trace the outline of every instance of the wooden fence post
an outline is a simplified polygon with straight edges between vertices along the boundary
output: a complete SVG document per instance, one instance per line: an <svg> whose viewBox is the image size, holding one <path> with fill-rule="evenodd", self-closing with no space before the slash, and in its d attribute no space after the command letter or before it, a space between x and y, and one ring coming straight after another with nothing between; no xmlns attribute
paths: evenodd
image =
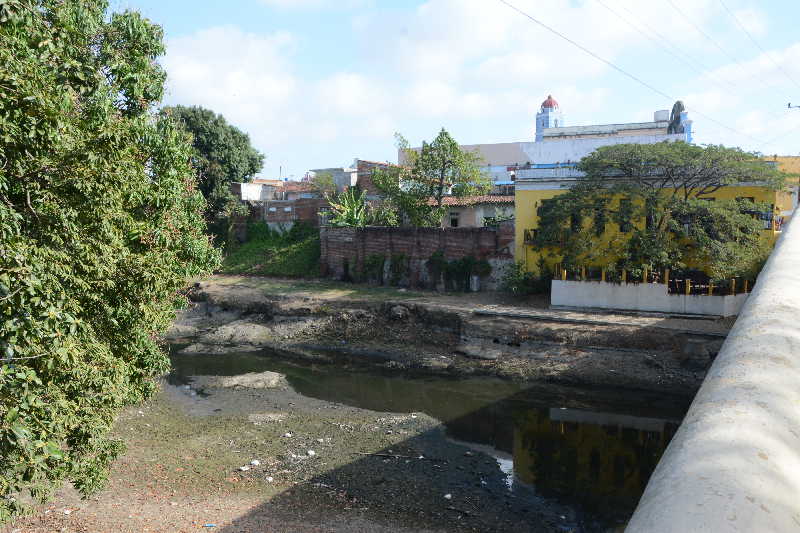
<svg viewBox="0 0 800 533"><path fill-rule="evenodd" d="M691 280L687 278L685 281L685 293L686 295L690 295L691 293Z"/></svg>
<svg viewBox="0 0 800 533"><path fill-rule="evenodd" d="M622 271L621 278L622 283L627 283L627 272L624 268Z"/></svg>
<svg viewBox="0 0 800 533"><path fill-rule="evenodd" d="M606 272L604 268L602 269L601 270L601 282L605 282L606 280Z"/></svg>
<svg viewBox="0 0 800 533"><path fill-rule="evenodd" d="M666 269L664 272L664 284L668 286L669 286L669 281L670 269Z"/></svg>
<svg viewBox="0 0 800 533"><path fill-rule="evenodd" d="M735 295L736 293L736 279L734 278L732 279L731 280L731 284L730 293L731 295Z"/></svg>

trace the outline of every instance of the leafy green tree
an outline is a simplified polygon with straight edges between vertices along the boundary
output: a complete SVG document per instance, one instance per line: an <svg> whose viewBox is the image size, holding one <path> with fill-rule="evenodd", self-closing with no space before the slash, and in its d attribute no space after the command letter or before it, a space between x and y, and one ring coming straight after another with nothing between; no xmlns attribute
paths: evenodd
<svg viewBox="0 0 800 533"><path fill-rule="evenodd" d="M226 121L224 117L210 110L197 106L188 107L180 106L165 107L162 112L178 120L193 137L193 151L192 162L196 172L198 187L206 199L208 204L206 219L216 234L224 233L224 223L232 216L245 215L246 212L230 190L231 183L248 181L263 168L264 155L251 146L249 136Z"/></svg>
<svg viewBox="0 0 800 533"><path fill-rule="evenodd" d="M481 158L477 153L463 150L444 128L431 143L424 141L419 151L411 149L408 143L401 135L397 134L398 147L405 155L406 167L374 171L372 180L377 189L390 200L412 225L423 226L438 226L444 213L443 198L448 195L459 197L473 196L488 193L491 188L491 181L481 170Z"/></svg>
<svg viewBox="0 0 800 533"><path fill-rule="evenodd" d="M539 209L540 221L534 243L539 249L548 250L565 265L574 267L602 263L612 257L619 266L633 271L646 266L651 269L681 269L702 265L707 274L714 280L751 273L767 253L761 237L762 223L753 213L770 212L772 208L741 201L703 201L721 188L747 182L757 182L769 188L780 189L787 175L761 162L757 154L720 146L696 146L681 142L664 142L650 145L628 144L602 147L581 160L578 166L585 174L568 192L544 203ZM616 223L621 229L600 245L600 241L608 222Z"/></svg>
<svg viewBox="0 0 800 533"><path fill-rule="evenodd" d="M20 512L27 495L42 501L66 479L85 495L101 487L110 464L122 449L121 443L108 436L118 410L147 398L155 390L153 377L168 369L168 360L159 342L159 335L170 323L189 277L210 272L220 260L204 232L204 199L195 186L190 139L175 122L152 111L163 93L164 73L156 58L163 53L162 29L133 12L106 16L106 1L6 0L0 3L0 174L0 522Z"/></svg>

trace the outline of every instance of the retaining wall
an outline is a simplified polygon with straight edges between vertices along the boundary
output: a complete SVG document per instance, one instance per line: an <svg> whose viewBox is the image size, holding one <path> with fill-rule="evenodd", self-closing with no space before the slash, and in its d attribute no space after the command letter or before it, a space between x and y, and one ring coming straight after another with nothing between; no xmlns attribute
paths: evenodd
<svg viewBox="0 0 800 533"><path fill-rule="evenodd" d="M320 264L322 276L337 279L357 279L364 271L364 263L372 256L386 258L384 280L389 277L391 257L402 255L409 263L400 286L435 288L441 281L431 279L430 257L439 250L450 261L470 256L478 260L487 260L492 267L492 273L480 281L481 289L495 290L506 268L513 263L513 249L514 229L513 222L500 224L497 228L438 228L392 227L338 228L324 226L320 228L321 250Z"/></svg>
<svg viewBox="0 0 800 533"><path fill-rule="evenodd" d="M571 281L553 280L551 288L551 306L608 309L722 316L733 316L738 314L749 294L726 295L722 296L670 294L666 285L655 283L631 283L623 284L594 281Z"/></svg>
<svg viewBox="0 0 800 533"><path fill-rule="evenodd" d="M800 311L800 218L793 216L780 238L728 337L710 369L685 418L654 472L626 531L630 533L744 532L777 533L800 531L800 328L797 324Z"/></svg>

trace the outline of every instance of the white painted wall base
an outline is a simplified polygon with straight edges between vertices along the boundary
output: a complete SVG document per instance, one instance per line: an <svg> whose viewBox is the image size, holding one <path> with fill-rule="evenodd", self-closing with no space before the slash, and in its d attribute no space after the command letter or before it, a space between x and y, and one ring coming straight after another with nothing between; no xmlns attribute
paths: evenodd
<svg viewBox="0 0 800 533"><path fill-rule="evenodd" d="M749 294L743 294L720 296L669 294L666 285L653 283L634 283L622 284L593 281L569 281L553 280L551 287L551 305L556 306L593 308L685 314L724 316L733 316L738 314Z"/></svg>

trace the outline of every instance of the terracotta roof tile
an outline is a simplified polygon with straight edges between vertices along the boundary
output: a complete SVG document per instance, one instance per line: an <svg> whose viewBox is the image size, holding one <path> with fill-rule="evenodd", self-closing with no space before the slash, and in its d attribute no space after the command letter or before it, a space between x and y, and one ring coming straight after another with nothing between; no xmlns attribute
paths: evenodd
<svg viewBox="0 0 800 533"><path fill-rule="evenodd" d="M481 195L479 196L460 197L448 196L443 197L442 205L449 207L463 207L484 204L514 204L514 196L508 195ZM432 198L429 202L431 204L435 204L435 202Z"/></svg>

